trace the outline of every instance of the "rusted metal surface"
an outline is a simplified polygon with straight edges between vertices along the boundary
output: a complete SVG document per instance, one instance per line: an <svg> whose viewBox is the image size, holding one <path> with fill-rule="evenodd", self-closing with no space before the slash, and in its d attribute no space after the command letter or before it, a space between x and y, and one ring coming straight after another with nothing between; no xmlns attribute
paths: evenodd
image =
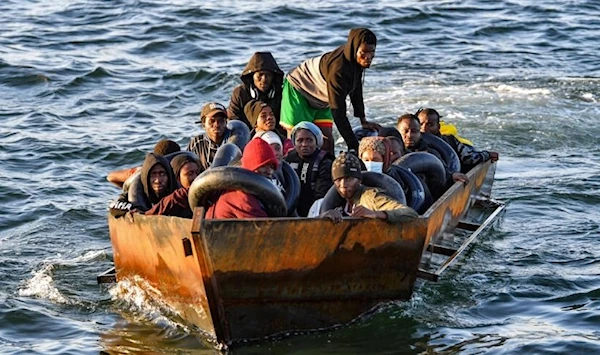
<svg viewBox="0 0 600 355"><path fill-rule="evenodd" d="M127 215L119 219L109 216L109 225L117 276L117 280L130 279L137 275L159 290L163 298L180 316L224 344L237 340L253 339L288 331L326 328L349 322L385 300L402 300L410 298L424 250L438 235L455 227L475 200L485 179L490 163L486 163L469 171L469 184L455 184L422 216L411 222L396 226L380 220L346 219L339 225L325 219L290 218L231 220L202 220L202 209L194 210L194 220L160 216Z"/></svg>
<svg viewBox="0 0 600 355"><path fill-rule="evenodd" d="M114 253L114 261L118 281L126 279L133 281L135 276L139 276L151 284L155 289L159 290L164 301L183 318L199 327L209 335L215 336L198 259L196 254L186 257L182 240L187 237L194 245L190 232L192 220L173 217L159 216L147 216L135 214L133 218L129 215L117 219L109 215L109 230Z"/></svg>
<svg viewBox="0 0 600 355"><path fill-rule="evenodd" d="M408 299L412 293L420 258L424 246L425 224L421 219L404 225L394 225L379 220L349 219L335 225L330 220L310 219L257 219L253 220L203 220L196 245L203 247L206 268L202 271L213 281L215 301L220 312L218 322L227 328L223 333L229 335L229 340L258 338L284 331L325 328L348 322L385 300Z"/></svg>

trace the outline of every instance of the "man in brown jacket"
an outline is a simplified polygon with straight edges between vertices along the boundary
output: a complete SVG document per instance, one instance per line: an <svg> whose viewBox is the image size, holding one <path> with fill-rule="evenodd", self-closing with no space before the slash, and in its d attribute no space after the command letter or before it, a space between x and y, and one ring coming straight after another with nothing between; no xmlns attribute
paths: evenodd
<svg viewBox="0 0 600 355"><path fill-rule="evenodd" d="M337 191L341 197L345 199L345 204L339 213L349 216L367 218L376 218L386 220L392 223L398 223L412 220L418 217L417 212L411 208L402 204L390 197L380 190L362 185L362 174L359 160L355 155L342 152L334 161L332 167L332 177Z"/></svg>

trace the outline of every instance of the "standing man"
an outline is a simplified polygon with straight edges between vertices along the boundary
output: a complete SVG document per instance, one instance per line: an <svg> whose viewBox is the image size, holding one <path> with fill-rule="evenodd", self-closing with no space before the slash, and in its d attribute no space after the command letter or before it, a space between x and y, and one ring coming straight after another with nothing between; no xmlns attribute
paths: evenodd
<svg viewBox="0 0 600 355"><path fill-rule="evenodd" d="M376 35L367 28L356 28L350 30L346 44L339 47L335 50L305 61L295 68L291 70L284 82L281 110L281 119L280 123L288 132L288 137L292 136L291 131L296 124L303 121L314 122L321 130L325 138L323 149L333 154L334 144L332 130L334 122L349 148L354 151L358 151L358 141L355 136L346 115L346 97L349 96L354 110L354 115L359 118L363 127L376 130L380 125L367 121L364 108L362 83L364 70L370 67L375 54L376 44Z"/></svg>

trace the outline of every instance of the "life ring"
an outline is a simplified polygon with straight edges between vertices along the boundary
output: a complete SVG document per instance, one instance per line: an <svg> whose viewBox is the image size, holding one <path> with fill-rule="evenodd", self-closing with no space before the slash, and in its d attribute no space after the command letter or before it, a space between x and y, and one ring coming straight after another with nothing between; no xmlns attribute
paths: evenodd
<svg viewBox="0 0 600 355"><path fill-rule="evenodd" d="M387 175L375 172L363 171L362 174L362 184L366 186L378 188L384 191L389 196L402 204L406 204L406 198L401 185L391 177ZM321 213L344 205L345 201L339 194L334 184L327 192L323 200L320 211Z"/></svg>
<svg viewBox="0 0 600 355"><path fill-rule="evenodd" d="M141 172L139 172L130 178L130 182L127 188L127 199L134 207L143 212L150 210L151 205L146 197L143 185L141 179Z"/></svg>
<svg viewBox="0 0 600 355"><path fill-rule="evenodd" d="M285 189L285 200L288 212L289 213L294 212L297 204L300 193L300 181L298 176L292 167L285 161L281 161L281 175L282 175L280 180L283 185Z"/></svg>
<svg viewBox="0 0 600 355"><path fill-rule="evenodd" d="M283 217L287 215L286 201L280 191L265 177L243 168L228 166L219 167L208 169L196 178L190 187L188 199L190 207L192 210L196 207L202 206L207 207L208 199L214 192L224 190L239 190L254 195L261 201L270 217Z"/></svg>
<svg viewBox="0 0 600 355"><path fill-rule="evenodd" d="M226 143L221 145L216 152L211 165L211 168L222 166L227 166L233 161L240 158L242 156L242 152L236 144L232 143Z"/></svg>
<svg viewBox="0 0 600 355"><path fill-rule="evenodd" d="M418 176L423 175L427 181L427 186L432 193L434 200L440 197L446 189L446 172L442 163L435 155L425 152L414 152L405 155L398 159L394 164L410 170L414 174Z"/></svg>
<svg viewBox="0 0 600 355"><path fill-rule="evenodd" d="M241 121L237 120L229 120L227 123L227 128L228 134L226 138L226 143L232 143L238 146L238 147L242 152L250 139L250 131L245 123Z"/></svg>
<svg viewBox="0 0 600 355"><path fill-rule="evenodd" d="M402 181L408 192L406 195L407 205L415 210L420 213L424 212L422 210L425 205L426 197L426 191L421 180L416 176L413 172L406 168L395 164L394 168Z"/></svg>
<svg viewBox="0 0 600 355"><path fill-rule="evenodd" d="M461 172L461 165L460 160L457 154L451 146L442 139L430 133L422 133L422 139L426 142L428 146L436 150L440 155L444 161L450 172Z"/></svg>

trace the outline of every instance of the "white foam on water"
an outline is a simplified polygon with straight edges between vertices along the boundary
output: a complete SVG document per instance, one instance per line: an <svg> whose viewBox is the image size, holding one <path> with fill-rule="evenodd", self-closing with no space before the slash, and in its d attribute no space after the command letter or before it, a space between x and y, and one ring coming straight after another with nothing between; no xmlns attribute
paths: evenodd
<svg viewBox="0 0 600 355"><path fill-rule="evenodd" d="M108 290L111 296L114 301L120 301L125 304L129 311L131 311L137 319L144 320L149 320L154 323L163 327L180 330L186 332L192 331L187 326L172 319L181 316L178 312L170 307L163 299L161 292L139 276L136 276L131 279L120 280L116 285Z"/></svg>
<svg viewBox="0 0 600 355"><path fill-rule="evenodd" d="M55 303L64 304L71 304L72 302L59 291L54 285L54 281L52 277L52 271L54 268L54 264L46 264L39 270L34 270L30 273L34 276L26 282L24 286L18 290L18 296L35 297L49 300Z"/></svg>

